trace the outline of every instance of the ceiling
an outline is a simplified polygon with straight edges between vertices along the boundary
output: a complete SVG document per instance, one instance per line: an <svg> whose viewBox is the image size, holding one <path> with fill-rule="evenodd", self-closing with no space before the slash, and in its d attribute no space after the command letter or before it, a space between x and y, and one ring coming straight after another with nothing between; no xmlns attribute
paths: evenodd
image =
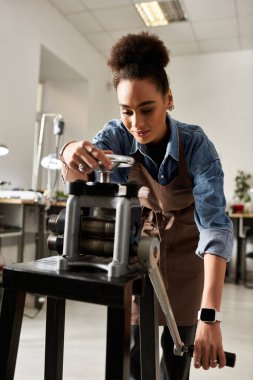
<svg viewBox="0 0 253 380"><path fill-rule="evenodd" d="M176 56L181 55L198 54L249 49L253 49L253 0L182 0L181 3L185 12L187 17L187 21L173 23L166 26L147 28L138 14L134 6L135 0L47 0L66 18L103 57L107 60L111 47L118 38L128 33L137 33L141 31L146 30L159 35L168 47L172 55Z"/></svg>

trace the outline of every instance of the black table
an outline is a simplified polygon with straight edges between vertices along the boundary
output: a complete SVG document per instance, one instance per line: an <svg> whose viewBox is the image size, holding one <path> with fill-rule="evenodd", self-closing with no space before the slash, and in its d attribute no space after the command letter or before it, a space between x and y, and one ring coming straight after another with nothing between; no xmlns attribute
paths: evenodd
<svg viewBox="0 0 253 380"><path fill-rule="evenodd" d="M107 273L82 269L78 271L58 271L57 266L58 256L44 259L27 263L14 264L4 268L3 275L3 295L0 319L0 380L13 380L14 375L26 294L27 292L41 294L47 296L45 363L44 380L62 380L63 370L64 328L65 320L65 305L66 299L103 305L107 306L107 327L105 380L129 380L131 303L132 294L140 295L141 364L143 380L158 380L159 372L158 327L156 321L156 300L148 276L140 273L129 274L123 277L108 279Z"/></svg>

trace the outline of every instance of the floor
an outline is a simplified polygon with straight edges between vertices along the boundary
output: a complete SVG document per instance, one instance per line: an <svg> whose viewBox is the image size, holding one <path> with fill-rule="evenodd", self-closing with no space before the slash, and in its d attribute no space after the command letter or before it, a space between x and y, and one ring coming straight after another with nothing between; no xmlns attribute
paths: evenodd
<svg viewBox="0 0 253 380"><path fill-rule="evenodd" d="M64 380L104 380L105 352L105 341L106 307L68 301L66 312L65 346L64 361ZM236 285L227 283L224 290L223 307L223 319L222 326L224 347L226 351L237 352L237 362L235 368L211 369L207 371L191 368L191 380L198 380L202 379L209 380L249 380L253 378L253 298L253 289L247 289L241 285ZM45 305L40 313L33 319L26 316L23 320L22 330L16 369L15 380L44 380L43 372L45 323ZM30 317L34 315L34 309L26 308L25 313Z"/></svg>

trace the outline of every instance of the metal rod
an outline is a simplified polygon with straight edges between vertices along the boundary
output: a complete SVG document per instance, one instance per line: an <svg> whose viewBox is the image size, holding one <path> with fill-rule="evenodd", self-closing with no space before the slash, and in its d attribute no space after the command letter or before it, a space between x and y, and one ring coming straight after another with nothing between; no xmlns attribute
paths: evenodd
<svg viewBox="0 0 253 380"><path fill-rule="evenodd" d="M175 355L181 356L185 353L183 349L184 345L180 337L174 316L165 288L160 272L157 266L156 267L148 269L149 276L153 285L155 292L166 319L167 325L174 343L174 351Z"/></svg>

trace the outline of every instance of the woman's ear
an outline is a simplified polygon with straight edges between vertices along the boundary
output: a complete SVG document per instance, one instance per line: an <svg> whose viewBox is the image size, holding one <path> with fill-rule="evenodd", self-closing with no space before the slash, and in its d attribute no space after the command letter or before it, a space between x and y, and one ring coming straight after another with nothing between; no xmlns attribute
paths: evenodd
<svg viewBox="0 0 253 380"><path fill-rule="evenodd" d="M173 95L171 89L169 88L167 96L167 109L171 111L174 109Z"/></svg>

